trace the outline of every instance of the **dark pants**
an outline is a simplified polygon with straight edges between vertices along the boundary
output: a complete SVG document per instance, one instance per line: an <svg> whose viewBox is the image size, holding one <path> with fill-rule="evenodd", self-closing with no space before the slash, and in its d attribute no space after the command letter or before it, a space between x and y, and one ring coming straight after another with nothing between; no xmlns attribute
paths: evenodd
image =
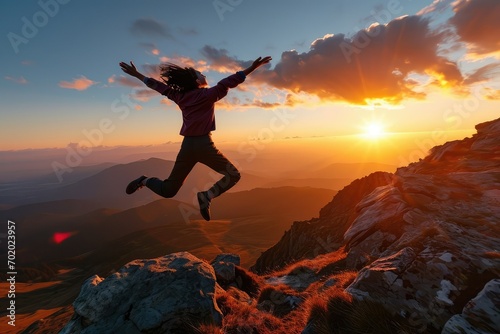
<svg viewBox="0 0 500 334"><path fill-rule="evenodd" d="M170 198L176 195L188 175L197 162L203 163L224 176L209 189L215 197L220 195L228 190L236 184L240 178L240 174L236 168L215 146L210 134L206 135L193 137L184 137L182 144L170 176L165 181L154 177L147 180L147 187L157 194L166 198Z"/></svg>

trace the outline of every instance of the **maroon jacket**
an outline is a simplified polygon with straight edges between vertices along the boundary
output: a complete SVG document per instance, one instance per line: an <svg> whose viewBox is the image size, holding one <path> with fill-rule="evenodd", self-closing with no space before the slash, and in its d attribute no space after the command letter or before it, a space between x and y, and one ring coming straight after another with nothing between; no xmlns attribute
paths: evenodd
<svg viewBox="0 0 500 334"><path fill-rule="evenodd" d="M215 124L214 106L215 102L226 96L229 89L235 87L244 81L246 77L244 73L240 71L225 78L218 82L215 86L208 88L200 88L185 92L180 92L170 87L166 84L152 78L145 78L144 83L151 88L166 96L177 104L182 111L183 123L180 132L181 136L199 136L207 134L216 129Z"/></svg>

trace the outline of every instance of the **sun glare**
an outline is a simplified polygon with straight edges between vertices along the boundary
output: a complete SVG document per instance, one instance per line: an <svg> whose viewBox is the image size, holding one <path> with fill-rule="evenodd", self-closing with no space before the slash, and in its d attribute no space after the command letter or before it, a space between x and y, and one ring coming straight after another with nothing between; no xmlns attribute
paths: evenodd
<svg viewBox="0 0 500 334"><path fill-rule="evenodd" d="M379 123L370 123L365 126L364 136L367 138L372 139L377 139L383 136L384 136L385 133L383 125Z"/></svg>

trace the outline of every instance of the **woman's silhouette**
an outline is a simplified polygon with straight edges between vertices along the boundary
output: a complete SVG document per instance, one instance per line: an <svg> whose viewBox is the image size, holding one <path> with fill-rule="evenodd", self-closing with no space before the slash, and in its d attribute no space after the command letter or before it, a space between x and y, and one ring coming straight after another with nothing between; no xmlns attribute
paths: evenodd
<svg viewBox="0 0 500 334"><path fill-rule="evenodd" d="M178 191L189 173L197 162L201 162L224 176L208 190L197 193L197 197L200 207L200 212L205 220L210 221L210 208L211 200L233 187L240 180L240 174L236 168L215 146L211 138L211 131L215 130L214 104L227 95L229 88L234 88L245 80L246 76L262 65L267 63L272 59L269 57L257 58L250 67L224 78L213 87L208 88L205 76L198 71L190 67L183 68L171 63L161 64L161 76L164 82L149 78L140 73L132 62L128 64L122 61L119 66L126 73L141 80L150 88L166 96L177 104L182 112L183 122L180 133L184 138L173 168L169 177L164 180L143 175L129 183L126 189L126 194L131 194L145 186L161 196L168 198L173 197Z"/></svg>

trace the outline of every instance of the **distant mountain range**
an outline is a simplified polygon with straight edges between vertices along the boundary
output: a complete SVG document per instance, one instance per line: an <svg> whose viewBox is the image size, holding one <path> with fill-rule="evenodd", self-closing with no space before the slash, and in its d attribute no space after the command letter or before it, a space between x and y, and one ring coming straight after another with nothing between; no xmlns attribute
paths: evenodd
<svg viewBox="0 0 500 334"><path fill-rule="evenodd" d="M62 183L58 183L53 174L28 180L9 183L0 183L0 204L4 208L32 203L71 199L77 199L101 203L101 207L125 209L152 202L162 198L148 190L140 191L130 196L125 194L125 188L128 183L141 175L154 176L164 179L168 177L173 166L173 161L154 158L130 163L113 165L107 164L74 168L73 172L65 174ZM299 187L311 187L337 190L341 189L355 179L375 171L394 171L396 166L373 163L362 164L354 163L352 164L333 164L321 167L313 166L309 170L284 173L280 176L266 176L257 172L242 170L242 177L239 183L229 191L234 192L259 188L268 188L288 186ZM195 197L196 192L207 188L209 184L215 183L221 176L203 165L197 164L174 199L181 202L192 203Z"/></svg>

